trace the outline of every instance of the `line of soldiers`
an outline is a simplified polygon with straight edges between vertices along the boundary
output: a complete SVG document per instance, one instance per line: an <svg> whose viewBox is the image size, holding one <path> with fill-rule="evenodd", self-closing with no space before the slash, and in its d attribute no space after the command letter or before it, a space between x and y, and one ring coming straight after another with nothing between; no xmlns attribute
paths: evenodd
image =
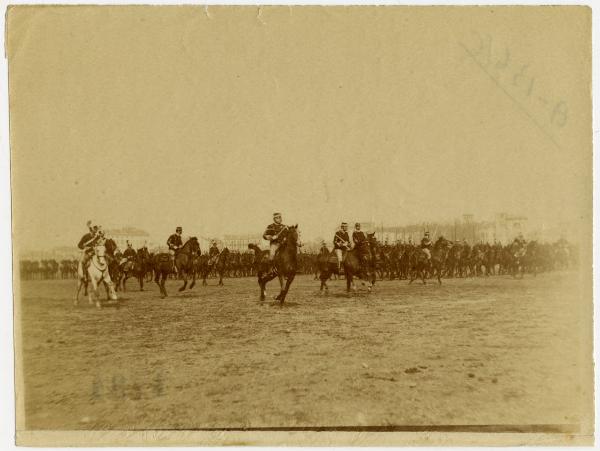
<svg viewBox="0 0 600 451"><path fill-rule="evenodd" d="M333 240L333 246L340 270L347 251L354 248L358 251L359 257L363 262L368 254L369 244L368 236L361 229L361 224L356 222L351 241L348 231L348 226L347 222L342 222L339 229L335 233ZM273 261L282 241L287 226L283 224L281 213L277 212L273 214L273 223L269 224L263 234L263 239L269 241L269 260ZM87 221L88 232L80 239L78 246L83 252L81 263L85 271L93 253L93 248L99 240L104 239L104 233L99 225L92 225L92 221ZM168 247L173 267L176 254L184 245L182 237L183 231L182 226L177 226L174 234L169 236L166 243ZM433 244L427 230L420 242L420 247L426 254L430 260ZM216 241L212 240L209 252L209 265L215 263L220 253ZM136 253L131 244L127 241L127 248L123 254L122 264L136 257ZM526 243L522 235L519 235L514 241L513 245L523 249ZM328 249L324 241L320 250ZM413 245L410 239L408 244Z"/></svg>

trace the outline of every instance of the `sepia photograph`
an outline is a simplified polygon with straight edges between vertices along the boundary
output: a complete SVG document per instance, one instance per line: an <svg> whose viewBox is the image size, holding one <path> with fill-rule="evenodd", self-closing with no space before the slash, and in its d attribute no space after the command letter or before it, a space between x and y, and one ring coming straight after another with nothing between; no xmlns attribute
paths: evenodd
<svg viewBox="0 0 600 451"><path fill-rule="evenodd" d="M5 10L8 84L17 445L31 446L274 445L316 446L489 445L594 445L592 165L592 11L587 6L391 6L11 5Z"/></svg>

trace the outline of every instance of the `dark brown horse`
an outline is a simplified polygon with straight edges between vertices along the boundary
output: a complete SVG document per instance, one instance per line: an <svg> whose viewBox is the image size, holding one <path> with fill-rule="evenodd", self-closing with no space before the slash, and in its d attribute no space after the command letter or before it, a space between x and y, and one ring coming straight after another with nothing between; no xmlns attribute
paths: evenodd
<svg viewBox="0 0 600 451"><path fill-rule="evenodd" d="M354 276L367 283L367 288L369 293L376 279L375 257L377 250L374 234L368 234L368 242L363 244L364 247L360 249L355 248L347 251L343 263L344 273L346 280L347 292L350 292L353 285ZM320 291L328 290L327 281L334 275L340 275L338 268L337 258L332 250L329 258L319 257L319 277L321 281Z"/></svg>
<svg viewBox="0 0 600 451"><path fill-rule="evenodd" d="M219 280L218 285L223 287L223 276L225 272L228 267L228 263L230 255L230 250L226 247L216 256L212 262L208 259L203 262L204 263L201 267L200 273L203 279L202 283L205 287L207 284L206 279L213 270L219 276Z"/></svg>
<svg viewBox="0 0 600 451"><path fill-rule="evenodd" d="M255 250L255 254L261 258L257 261L255 259L255 266L257 269L258 281L260 289L260 300L265 301L267 283L277 277L280 277L280 284L284 278L286 280L285 287L281 288L280 292L275 299L280 301L280 305L284 303L286 297L290 287L295 277L298 265L297 257L299 244L298 241L298 225L293 226L289 226L281 232L282 242L273 262L269 261L268 251L257 253L257 246L249 245L250 248Z"/></svg>
<svg viewBox="0 0 600 451"><path fill-rule="evenodd" d="M192 289L195 284L196 278L195 263L200 254L200 247L196 237L190 237L183 246L177 253L175 257L175 266L178 274L184 277L184 285L179 288L179 292L185 290L187 286L189 276L191 275L193 280L189 288ZM168 253L159 253L154 256L154 265L155 281L160 289L162 299L168 295L165 287L165 282L169 274L173 273L175 269Z"/></svg>
<svg viewBox="0 0 600 451"><path fill-rule="evenodd" d="M133 259L122 266L122 277L117 283L117 287L121 284L123 291L126 291L126 283L127 279L133 277L138 280L140 287L140 291L144 291L143 285L145 276L148 270L149 263L151 263L150 259L150 255L146 247L137 250L135 259Z"/></svg>
<svg viewBox="0 0 600 451"><path fill-rule="evenodd" d="M442 236L435 242L435 243L431 252L431 259L428 259L424 250L420 248L415 249L411 256L411 274L409 284L411 284L417 277L421 278L423 284L426 284L426 277L427 273L437 277L439 285L441 282L441 277L448 254L451 243Z"/></svg>

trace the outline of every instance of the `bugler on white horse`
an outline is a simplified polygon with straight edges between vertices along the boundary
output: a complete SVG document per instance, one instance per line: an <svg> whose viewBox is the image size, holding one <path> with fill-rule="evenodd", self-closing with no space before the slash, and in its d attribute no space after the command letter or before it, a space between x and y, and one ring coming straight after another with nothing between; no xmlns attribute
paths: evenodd
<svg viewBox="0 0 600 451"><path fill-rule="evenodd" d="M117 297L108 269L108 264L106 260L104 240L100 239L94 247L94 254L87 268L87 278L84 273L82 264L80 263L78 270L79 281L75 305L78 304L80 291L83 285L88 295L89 303L93 305L92 293L87 291L87 286L88 280L92 282L93 292L96 299L96 305L99 309L102 305L99 298L98 289L100 283L104 283L107 293L107 298L116 301Z"/></svg>

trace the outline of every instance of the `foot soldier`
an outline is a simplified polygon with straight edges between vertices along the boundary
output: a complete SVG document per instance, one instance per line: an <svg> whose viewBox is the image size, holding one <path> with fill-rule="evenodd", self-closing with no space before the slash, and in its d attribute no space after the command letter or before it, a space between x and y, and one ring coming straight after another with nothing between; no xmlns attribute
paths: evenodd
<svg viewBox="0 0 600 451"><path fill-rule="evenodd" d="M288 228L282 224L282 218L281 213L273 213L273 224L268 225L263 235L263 239L269 241L270 245L270 249L269 258L272 263L276 254L281 244L282 232Z"/></svg>
<svg viewBox="0 0 600 451"><path fill-rule="evenodd" d="M213 265L216 261L218 257L220 254L220 252L218 248L216 240L212 240L210 249L209 250L209 263L208 261L209 266Z"/></svg>
<svg viewBox="0 0 600 451"><path fill-rule="evenodd" d="M433 245L433 244L430 239L429 232L425 232L425 234L421 241L421 248L425 253L427 256L429 262L431 259L431 249Z"/></svg>
<svg viewBox="0 0 600 451"><path fill-rule="evenodd" d="M366 235L361 229L360 223L355 223L355 229L352 235L352 240L354 244L354 248L357 250L359 257L361 266L364 271L367 271L369 248L369 243Z"/></svg>
<svg viewBox="0 0 600 451"><path fill-rule="evenodd" d="M339 230L335 233L333 241L334 248L338 261L338 271L341 271L341 265L346 252L351 246L349 235L347 231L347 222L342 222Z"/></svg>
<svg viewBox="0 0 600 451"><path fill-rule="evenodd" d="M83 235L78 244L78 248L82 250L82 257L80 262L82 269L83 274L86 275L90 260L94 252L94 246L99 238L98 233L98 226L92 226L92 223L89 219L86 224L89 230L90 231Z"/></svg>
<svg viewBox="0 0 600 451"><path fill-rule="evenodd" d="M169 249L169 253L171 258L171 262L175 271L175 258L176 254L183 245L182 236L182 227L180 226L176 228L176 232L169 237L167 241L167 245Z"/></svg>

